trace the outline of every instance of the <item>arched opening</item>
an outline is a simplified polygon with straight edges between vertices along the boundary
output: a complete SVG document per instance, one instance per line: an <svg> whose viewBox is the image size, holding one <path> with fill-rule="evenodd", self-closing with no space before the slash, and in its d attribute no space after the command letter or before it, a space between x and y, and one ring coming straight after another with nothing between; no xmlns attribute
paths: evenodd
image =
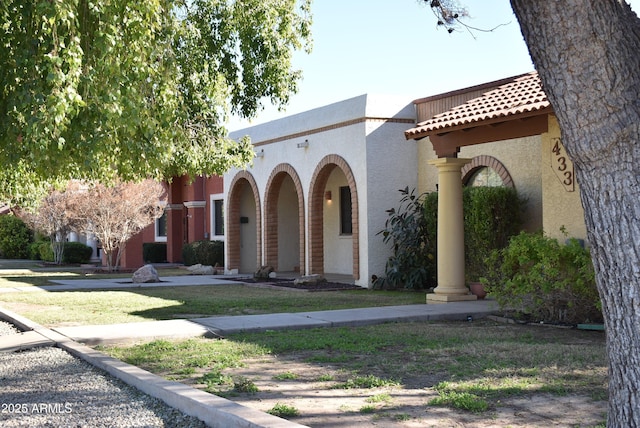
<svg viewBox="0 0 640 428"><path fill-rule="evenodd" d="M228 233L227 248L227 270L237 269L241 273L254 273L260 265L261 257L261 220L259 196L254 178L247 171L242 171L235 176L231 184L228 199L228 213L226 221Z"/></svg>
<svg viewBox="0 0 640 428"><path fill-rule="evenodd" d="M309 263L310 273L326 273L351 274L355 280L359 279L359 236L358 197L354 177L350 167L344 159L336 155L329 155L320 161L312 177L310 192L309 211L309 232L310 258Z"/></svg>
<svg viewBox="0 0 640 428"><path fill-rule="evenodd" d="M489 187L497 187L501 186L510 187L514 187L513 181L506 167L497 159L491 156L485 155L473 157L471 162L463 167L461 172L462 176L462 181L465 186L474 187L478 187L482 186Z"/></svg>
<svg viewBox="0 0 640 428"><path fill-rule="evenodd" d="M287 164L280 164L275 168L268 181L265 199L265 258L266 264L274 267L277 271L286 272L291 271L305 273L304 263L305 259L304 242L304 208L302 187L299 177L291 165Z"/></svg>

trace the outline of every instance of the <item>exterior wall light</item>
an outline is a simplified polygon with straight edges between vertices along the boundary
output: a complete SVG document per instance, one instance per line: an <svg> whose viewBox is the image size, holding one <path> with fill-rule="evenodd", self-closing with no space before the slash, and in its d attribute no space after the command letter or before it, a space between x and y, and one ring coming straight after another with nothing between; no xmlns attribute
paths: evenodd
<svg viewBox="0 0 640 428"><path fill-rule="evenodd" d="M305 139L304 142L299 143L297 144L297 148L305 148L309 146L309 142L308 139Z"/></svg>
<svg viewBox="0 0 640 428"><path fill-rule="evenodd" d="M331 201L332 199L332 194L330 190L325 192L325 198L327 201Z"/></svg>

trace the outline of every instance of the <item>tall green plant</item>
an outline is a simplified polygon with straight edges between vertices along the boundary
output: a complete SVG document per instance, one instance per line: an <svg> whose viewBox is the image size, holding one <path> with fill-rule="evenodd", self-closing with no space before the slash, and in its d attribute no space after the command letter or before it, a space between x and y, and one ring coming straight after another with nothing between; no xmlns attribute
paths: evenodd
<svg viewBox="0 0 640 428"><path fill-rule="evenodd" d="M422 289L431 285L430 280L435 274L433 261L435 257L431 250L433 246L429 239L423 206L425 194L415 196L415 189L411 190L407 187L400 190L401 196L399 207L387 210L388 217L385 223L385 228L377 234L382 235L384 244L391 244L392 256L388 259L385 270L386 277L379 280L374 286L386 288L395 288Z"/></svg>
<svg viewBox="0 0 640 428"><path fill-rule="evenodd" d="M503 248L508 244L510 237L521 231L524 200L519 197L517 192L514 188L504 187L465 187L463 192L466 275L469 281L477 281L486 274L485 260L493 250Z"/></svg>

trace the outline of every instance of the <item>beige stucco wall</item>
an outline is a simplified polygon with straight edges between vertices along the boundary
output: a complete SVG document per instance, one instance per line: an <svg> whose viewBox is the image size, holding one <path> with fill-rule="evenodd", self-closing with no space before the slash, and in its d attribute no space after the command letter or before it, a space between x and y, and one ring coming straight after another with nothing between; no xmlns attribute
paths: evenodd
<svg viewBox="0 0 640 428"><path fill-rule="evenodd" d="M535 231L543 228L543 206L541 171L541 136L534 136L488 143L474 146L462 147L458 156L462 158L471 158L482 155L488 155L497 159L502 163L509 173L519 194L527 200L526 212L524 218L524 229L530 231ZM418 192L431 192L436 190L437 176L437 168L427 165L427 161L436 157L429 140L425 139L417 142L418 146L419 161Z"/></svg>
<svg viewBox="0 0 640 428"><path fill-rule="evenodd" d="M461 148L459 157L470 158L481 155L488 155L497 158L509 172L519 193L528 200L525 229L529 231L543 230L546 234L563 242L566 238L560 228L565 228L568 236L586 240L586 230L584 220L584 213L579 194L579 188L576 182L574 191L567 191L552 168L558 165L553 165L552 148L556 138L560 138L560 130L555 116L549 115L548 132L541 135L489 143ZM435 167L427 165L427 161L436 157L428 138L416 142L419 160L418 181L418 189L419 193L435 191L437 180L437 171Z"/></svg>
<svg viewBox="0 0 640 428"><path fill-rule="evenodd" d="M560 138L560 129L555 116L549 115L549 132L542 134L542 152L541 156L543 161L542 177L543 199L543 229L547 235L556 238L562 243L566 238L560 230L563 226L569 237L573 237L586 240L586 229L584 221L584 212L582 206L577 183L574 191L567 191L552 168L552 144L553 138Z"/></svg>

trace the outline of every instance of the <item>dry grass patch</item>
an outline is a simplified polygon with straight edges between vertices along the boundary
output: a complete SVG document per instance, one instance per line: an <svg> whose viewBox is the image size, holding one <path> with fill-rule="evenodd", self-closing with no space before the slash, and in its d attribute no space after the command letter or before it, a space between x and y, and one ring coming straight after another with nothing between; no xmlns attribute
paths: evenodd
<svg viewBox="0 0 640 428"><path fill-rule="evenodd" d="M553 424L564 426L595 426L603 421L606 407L606 368L603 333L484 322L404 323L362 327L269 332L235 335L227 339L186 341L202 347L201 351L190 350L182 355L203 354L205 349L218 348L220 355L226 355L225 346L249 350L226 365L218 356L211 356L209 362L187 375L180 375L178 368L163 367L162 374L202 388L201 380L206 374L220 382L208 390L265 412L281 402L300 411L292 420L313 427L334 426L341 424L357 427L375 423L386 426L441 426L451 423L478 427L493 426L539 426ZM144 349L140 347L106 349L124 360L157 371L150 361L164 362L167 357L181 362L180 352L173 348L147 356L148 362L137 361L129 356ZM233 379L243 378L255 385L257 391L246 394L233 389Z"/></svg>

